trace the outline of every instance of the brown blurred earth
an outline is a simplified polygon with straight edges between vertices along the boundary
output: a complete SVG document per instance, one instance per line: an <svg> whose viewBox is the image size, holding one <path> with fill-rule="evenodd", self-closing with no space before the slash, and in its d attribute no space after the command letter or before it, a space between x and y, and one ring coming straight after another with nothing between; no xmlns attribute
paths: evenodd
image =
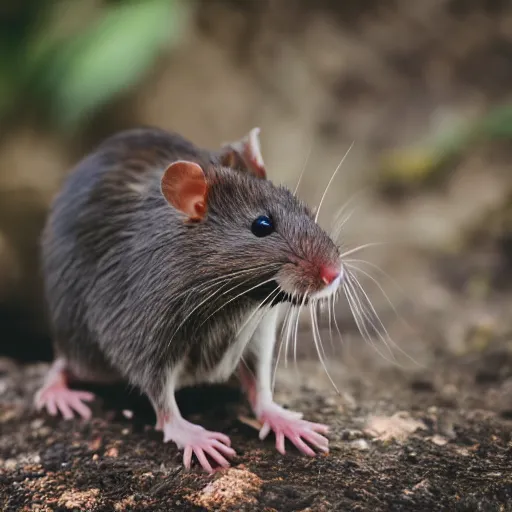
<svg viewBox="0 0 512 512"><path fill-rule="evenodd" d="M512 98L512 6L508 1L468 0L353 2L244 2L203 0L183 43L161 61L142 86L110 106L78 139L69 139L22 122L0 138L0 322L2 326L0 372L0 511L166 511L170 510L339 511L503 511L512 510L512 188L510 141L474 145L427 183L388 188L380 161L384 151L416 145L447 127L471 122L491 107ZM45 372L51 354L38 273L37 237L51 199L67 170L107 133L141 123L176 130L203 146L214 147L260 125L264 156L272 178L294 186L310 147L312 151L299 193L316 205L330 176L352 141L356 143L327 197L321 220L328 228L338 209L363 188L365 194L354 199L355 210L341 237L349 245L386 240L387 246L363 253L372 266L360 266L378 280L400 317L370 278L363 282L395 345L388 350L378 339L373 347L361 339L344 303L339 305L338 320L343 332L343 344L325 323L322 332L330 374L342 394L336 394L316 356L307 320L301 330L298 367L280 361L277 400L331 426L331 454L313 459L302 458L291 447L284 458L276 452L270 439L260 443L255 430L237 418L248 413L234 386L184 392L180 404L192 419L229 434L239 455L230 471L212 476L182 470L178 451L154 432L151 408L133 391L100 388L92 423L51 419L30 409L31 399ZM122 409L134 411L134 418L123 416Z"/></svg>

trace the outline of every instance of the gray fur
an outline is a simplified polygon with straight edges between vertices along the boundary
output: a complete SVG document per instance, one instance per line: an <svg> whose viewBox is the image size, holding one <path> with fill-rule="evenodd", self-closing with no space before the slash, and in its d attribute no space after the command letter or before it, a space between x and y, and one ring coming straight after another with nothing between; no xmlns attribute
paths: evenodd
<svg viewBox="0 0 512 512"><path fill-rule="evenodd" d="M219 166L220 153L204 151L178 136L154 129L139 129L122 133L110 138L73 170L54 203L42 239L43 270L48 307L53 326L56 352L68 360L74 374L83 379L106 380L122 379L146 393L157 406L164 406L164 386L170 370L179 364L198 379L217 365L235 337L244 319L263 299L254 292L243 295L216 312L228 300L257 284L274 277L290 293L302 294L313 285L315 276L308 273L320 257L330 261L338 257L337 248L314 221L309 210L286 189L244 173ZM179 159L195 161L202 166L208 182L207 215L203 222L187 225L183 215L167 203L160 190L160 181L166 166ZM222 290L238 285L232 292L209 299L181 325L188 314L221 285L201 290L210 280L256 266L263 267L234 278ZM265 238L255 237L250 230L253 220L261 214L272 215L277 232ZM307 260L312 267L297 264L298 260Z"/></svg>

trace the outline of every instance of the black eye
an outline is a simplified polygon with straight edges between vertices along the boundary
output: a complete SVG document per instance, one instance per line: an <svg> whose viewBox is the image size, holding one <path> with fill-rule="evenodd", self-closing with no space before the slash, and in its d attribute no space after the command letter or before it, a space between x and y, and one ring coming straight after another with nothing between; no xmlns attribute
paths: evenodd
<svg viewBox="0 0 512 512"><path fill-rule="evenodd" d="M265 216L261 216L256 218L252 224L251 230L254 235L258 237L264 237L270 235L274 230L274 226L273 222L269 217Z"/></svg>

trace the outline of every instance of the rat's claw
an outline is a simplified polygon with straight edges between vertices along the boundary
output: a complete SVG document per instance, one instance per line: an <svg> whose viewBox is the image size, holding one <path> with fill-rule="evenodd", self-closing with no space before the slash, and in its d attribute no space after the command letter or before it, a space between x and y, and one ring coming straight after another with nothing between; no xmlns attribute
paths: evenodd
<svg viewBox="0 0 512 512"><path fill-rule="evenodd" d="M212 446L205 449L205 451L221 466L225 468L229 467L229 463L219 452L215 447Z"/></svg>
<svg viewBox="0 0 512 512"><path fill-rule="evenodd" d="M231 446L231 442L230 438L226 435L218 432L209 432L209 437L224 444L224 445Z"/></svg>
<svg viewBox="0 0 512 512"><path fill-rule="evenodd" d="M236 453L234 449L216 440L212 441L212 446L216 448L218 452L219 451L223 452L226 456L231 457L237 456L236 455Z"/></svg>
<svg viewBox="0 0 512 512"><path fill-rule="evenodd" d="M70 407L67 402L63 399L59 399L58 401L57 399L57 406L59 410L66 421L67 420L71 419L75 416L74 415Z"/></svg>
<svg viewBox="0 0 512 512"><path fill-rule="evenodd" d="M57 414L57 408L54 397L52 396L51 396L47 398L46 404L44 401L40 401L39 404L39 409L40 409L45 406L48 412L51 416L56 416Z"/></svg>
<svg viewBox="0 0 512 512"><path fill-rule="evenodd" d="M191 466L192 456L193 451L191 446L186 446L184 450L183 461L183 463L186 469L189 470Z"/></svg>
<svg viewBox="0 0 512 512"><path fill-rule="evenodd" d="M285 455L285 438L289 439L301 452L309 456L315 456L315 451L308 445L310 445L323 452L328 452L328 439L322 435L328 432L328 427L325 425L306 421L302 419L302 415L285 409L273 403L272 403L262 409L260 416L263 426L259 433L260 439L264 439L272 429L276 437L276 448L281 454Z"/></svg>
<svg viewBox="0 0 512 512"><path fill-rule="evenodd" d="M194 452L198 460L203 468L209 473L213 473L213 469L206 457L202 448L194 448Z"/></svg>
<svg viewBox="0 0 512 512"><path fill-rule="evenodd" d="M211 474L214 470L207 457L207 455L220 466L225 468L230 466L226 457L233 457L237 454L230 445L231 443L229 437L221 433L209 431L197 425L195 425L181 418L170 422L164 423L163 428L165 441L174 441L178 447L184 449L183 458L183 463L186 469L190 469L192 462L192 456L195 455L202 468Z"/></svg>

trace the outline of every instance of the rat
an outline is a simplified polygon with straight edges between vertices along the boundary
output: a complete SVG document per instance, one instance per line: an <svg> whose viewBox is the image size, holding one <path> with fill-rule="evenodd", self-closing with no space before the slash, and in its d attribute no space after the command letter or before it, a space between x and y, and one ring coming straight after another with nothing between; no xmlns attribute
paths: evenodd
<svg viewBox="0 0 512 512"><path fill-rule="evenodd" d="M68 387L72 379L100 383L123 381L147 395L157 413L156 429L163 432L164 442L173 441L183 452L183 465L190 469L193 455L206 471L213 472L212 461L225 468L236 454L227 435L207 430L182 418L174 393L185 386L224 382L236 373L253 411L262 426L259 435L262 440L273 430L278 452L285 454L285 438L310 457L328 450L328 426L303 420L302 414L285 409L273 401L271 375L279 308L284 302L301 303L332 296L339 288L344 275L338 247L317 223L311 210L286 187L274 185L268 178L259 143L259 128L253 128L244 138L213 151L204 150L179 135L150 127L130 129L110 136L70 172L52 204L41 239L42 267L46 300L53 333L55 359L35 400L36 407L69 420L76 415L90 419L93 394Z"/></svg>

